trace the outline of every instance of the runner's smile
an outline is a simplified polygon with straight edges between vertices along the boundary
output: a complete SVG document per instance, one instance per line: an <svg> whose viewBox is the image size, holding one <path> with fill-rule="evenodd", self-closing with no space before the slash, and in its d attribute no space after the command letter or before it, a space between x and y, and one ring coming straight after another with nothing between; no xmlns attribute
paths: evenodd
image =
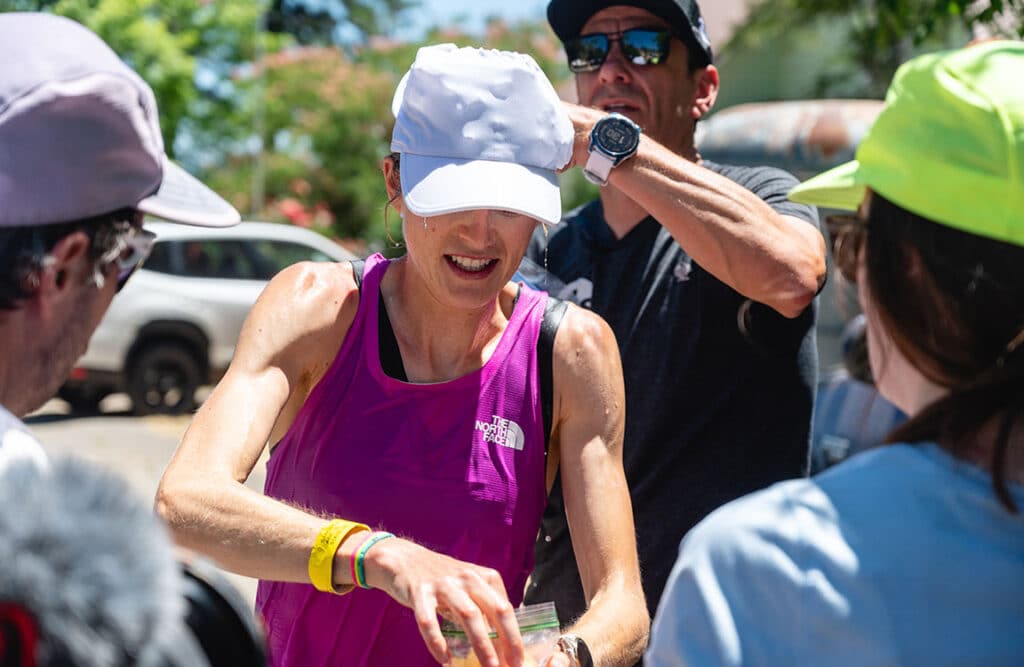
<svg viewBox="0 0 1024 667"><path fill-rule="evenodd" d="M469 278L476 279L481 279L490 276L498 265L498 258L477 257L457 254L446 254L445 258L448 264L456 274Z"/></svg>

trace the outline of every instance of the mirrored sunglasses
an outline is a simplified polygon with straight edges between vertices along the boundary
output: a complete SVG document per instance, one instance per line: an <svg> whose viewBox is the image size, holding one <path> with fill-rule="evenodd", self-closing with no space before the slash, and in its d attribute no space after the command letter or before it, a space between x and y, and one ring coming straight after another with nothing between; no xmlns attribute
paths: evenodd
<svg viewBox="0 0 1024 667"><path fill-rule="evenodd" d="M121 290L128 280L143 263L151 252L155 241L156 235L150 231L136 227L132 227L132 231L126 236L119 256L113 262L117 267L117 292Z"/></svg>
<svg viewBox="0 0 1024 667"><path fill-rule="evenodd" d="M635 66L646 66L662 64L667 59L672 35L670 31L638 28L624 31L620 33L597 33L587 34L566 42L565 46L570 70L575 73L597 71L606 60L613 42L619 42L622 53L626 60Z"/></svg>

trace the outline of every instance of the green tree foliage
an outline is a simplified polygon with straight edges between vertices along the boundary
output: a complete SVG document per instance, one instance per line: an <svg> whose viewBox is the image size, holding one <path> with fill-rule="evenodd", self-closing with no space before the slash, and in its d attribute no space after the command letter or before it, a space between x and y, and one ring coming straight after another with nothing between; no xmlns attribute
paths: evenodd
<svg viewBox="0 0 1024 667"><path fill-rule="evenodd" d="M814 71L813 89L805 93L817 96L852 96L881 97L898 66L918 52L965 44L976 29L991 35L1024 37L1024 0L762 0L752 8L748 21L735 33L725 52L743 54L759 51L789 69L795 66L797 78L806 70ZM787 54L798 54L800 58L786 58ZM764 59L752 57L763 66Z"/></svg>
<svg viewBox="0 0 1024 667"><path fill-rule="evenodd" d="M233 75L253 58L260 4L256 2L215 2L199 0L0 0L0 11L49 11L79 21L97 33L152 86L157 97L166 149L174 156L184 135L185 143L180 155L193 167L204 153L215 154L225 145L242 140L245 132L246 100L245 82ZM275 36L267 36L271 48L278 48L289 40Z"/></svg>
<svg viewBox="0 0 1024 667"><path fill-rule="evenodd" d="M415 1L405 0L333 0L329 2L312 2L308 0L272 0L266 14L265 25L272 32L292 34L302 45L327 45L339 42L339 27L349 27L355 34L354 42L363 43L372 35L388 33L394 27L393 22L401 13L415 5Z"/></svg>
<svg viewBox="0 0 1024 667"><path fill-rule="evenodd" d="M293 48L269 54L258 62L250 74L261 81L264 93L258 98L263 107L262 156L266 201L252 202L253 156L238 153L221 167L211 171L212 185L229 194L241 210L258 210L259 217L310 226L332 236L360 239L374 249L388 249L384 213L386 198L379 163L388 152L393 120L390 110L392 95L402 74L409 68L420 45L447 42L531 51L551 78L565 80L569 75L554 37L545 24L532 23L509 25L493 20L482 38L451 29L433 29L421 43L404 43L376 35L358 48L310 46ZM400 221L392 212L389 223L392 238L401 239Z"/></svg>
<svg viewBox="0 0 1024 667"><path fill-rule="evenodd" d="M380 34L412 0L339 0L332 2L173 0L0 0L0 11L49 11L73 18L95 31L149 82L156 94L167 148L175 158L202 176L250 218L275 220L311 227L331 236L355 239L380 250L386 247L384 217L386 197L380 172L380 160L387 154L393 121L389 107L394 89L422 44L449 42L531 52L558 87L569 80L558 42L544 22L509 25L493 19L481 37L455 29L433 29L421 43L397 42ZM567 178L566 206L592 196L580 179ZM337 40L339 26L348 25L355 41ZM400 221L391 214L391 235L400 239Z"/></svg>
<svg viewBox="0 0 1024 667"><path fill-rule="evenodd" d="M375 229L385 200L379 170L393 122L389 112L391 95L398 79L392 74L357 65L338 47L302 47L268 55L256 67L253 74L262 80L264 113L262 141L266 202L251 202L252 155L232 155L223 166L211 172L211 184L229 195L242 210L257 210L270 217L320 229L336 236L378 239Z"/></svg>

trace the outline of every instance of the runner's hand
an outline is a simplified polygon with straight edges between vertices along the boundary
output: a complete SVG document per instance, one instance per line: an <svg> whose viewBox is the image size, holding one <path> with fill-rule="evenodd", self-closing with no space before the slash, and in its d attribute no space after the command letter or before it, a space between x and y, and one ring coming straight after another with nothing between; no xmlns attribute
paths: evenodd
<svg viewBox="0 0 1024 667"><path fill-rule="evenodd" d="M483 667L524 667L525 653L513 607L507 597L501 577L495 570L456 560L403 539L388 539L380 542L367 552L365 560L367 583L374 588L381 589L401 604L413 610L421 634L430 652L439 663L447 664L451 659L436 616L441 612L465 631L477 657ZM492 626L498 633L497 647L488 636Z"/></svg>

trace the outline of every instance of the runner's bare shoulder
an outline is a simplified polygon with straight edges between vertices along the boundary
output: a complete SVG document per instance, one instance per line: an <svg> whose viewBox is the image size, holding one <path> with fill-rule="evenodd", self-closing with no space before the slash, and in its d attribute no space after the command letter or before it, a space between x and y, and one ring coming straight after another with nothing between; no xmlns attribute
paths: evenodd
<svg viewBox="0 0 1024 667"><path fill-rule="evenodd" d="M281 271L271 280L255 304L243 328L238 347L263 347L261 357L282 354L295 358L328 354L339 347L353 321L358 308L359 292L349 262L300 262Z"/></svg>

